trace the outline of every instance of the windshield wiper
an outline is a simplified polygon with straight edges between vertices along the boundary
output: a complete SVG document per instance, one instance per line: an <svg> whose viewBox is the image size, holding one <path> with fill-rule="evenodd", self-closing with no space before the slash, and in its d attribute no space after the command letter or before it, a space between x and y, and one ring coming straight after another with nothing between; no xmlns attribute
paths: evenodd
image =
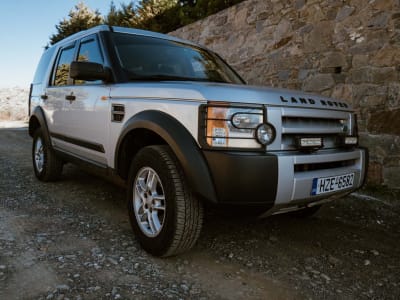
<svg viewBox="0 0 400 300"><path fill-rule="evenodd" d="M130 75L129 78L130 80L145 81L155 81L170 80L183 81L194 80L194 79L186 77L180 76L171 75L159 74L154 74L150 75Z"/></svg>

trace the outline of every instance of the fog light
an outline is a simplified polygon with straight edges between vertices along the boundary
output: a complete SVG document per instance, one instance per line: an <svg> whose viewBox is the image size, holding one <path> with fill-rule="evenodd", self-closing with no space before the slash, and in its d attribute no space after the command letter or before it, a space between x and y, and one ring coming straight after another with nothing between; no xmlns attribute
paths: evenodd
<svg viewBox="0 0 400 300"><path fill-rule="evenodd" d="M357 145L358 143L358 137L350 136L346 136L344 141L345 145Z"/></svg>
<svg viewBox="0 0 400 300"><path fill-rule="evenodd" d="M258 142L263 145L268 145L272 143L274 141L275 137L275 130L273 126L269 124L265 124L265 123L258 126L256 132L256 137Z"/></svg>
<svg viewBox="0 0 400 300"><path fill-rule="evenodd" d="M323 141L321 137L305 137L303 138L298 138L297 141L297 146L301 148L321 148L323 145Z"/></svg>

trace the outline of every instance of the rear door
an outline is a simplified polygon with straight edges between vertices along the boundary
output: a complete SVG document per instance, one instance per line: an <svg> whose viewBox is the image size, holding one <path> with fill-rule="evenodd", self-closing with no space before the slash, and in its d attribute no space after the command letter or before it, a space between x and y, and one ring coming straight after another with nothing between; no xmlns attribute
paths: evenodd
<svg viewBox="0 0 400 300"><path fill-rule="evenodd" d="M43 95L47 116L48 126L50 133L54 133L63 132L63 127L65 122L64 107L66 94L67 95L71 93L71 85L72 83L69 77L69 73L70 65L74 58L76 51L75 42L63 47L59 50L50 80L49 85L46 89ZM53 144L57 143L52 138Z"/></svg>

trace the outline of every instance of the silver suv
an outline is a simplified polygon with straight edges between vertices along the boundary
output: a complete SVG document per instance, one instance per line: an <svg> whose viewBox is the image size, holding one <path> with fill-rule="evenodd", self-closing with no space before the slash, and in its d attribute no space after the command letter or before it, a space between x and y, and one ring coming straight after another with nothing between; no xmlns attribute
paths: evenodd
<svg viewBox="0 0 400 300"><path fill-rule="evenodd" d="M66 161L92 168L126 185L128 210L133 231L144 249L156 256L169 256L188 250L195 244L202 226L204 203L255 207L265 216L278 213L295 211L303 215L312 214L325 202L350 193L361 186L365 177L366 151L358 146L356 115L346 102L292 91L247 86L237 73L215 53L198 45L169 36L151 32L117 27L99 26L69 37L51 47L44 52L34 77L29 98L29 134L33 139L32 156L35 175L40 181L58 180Z"/></svg>

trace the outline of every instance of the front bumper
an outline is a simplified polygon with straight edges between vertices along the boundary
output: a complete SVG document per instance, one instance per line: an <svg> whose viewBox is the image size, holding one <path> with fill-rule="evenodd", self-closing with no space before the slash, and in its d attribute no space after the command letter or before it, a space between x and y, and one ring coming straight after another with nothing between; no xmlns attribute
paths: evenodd
<svg viewBox="0 0 400 300"><path fill-rule="evenodd" d="M367 154L364 149L341 151L326 150L308 154L303 153L281 152L273 154L238 152L204 151L205 156L213 179L219 203L247 205L261 205L267 207L283 207L298 206L308 204L335 196L342 196L360 187L363 183L365 175ZM354 172L355 176L353 188L314 196L311 194L313 178L341 175Z"/></svg>

